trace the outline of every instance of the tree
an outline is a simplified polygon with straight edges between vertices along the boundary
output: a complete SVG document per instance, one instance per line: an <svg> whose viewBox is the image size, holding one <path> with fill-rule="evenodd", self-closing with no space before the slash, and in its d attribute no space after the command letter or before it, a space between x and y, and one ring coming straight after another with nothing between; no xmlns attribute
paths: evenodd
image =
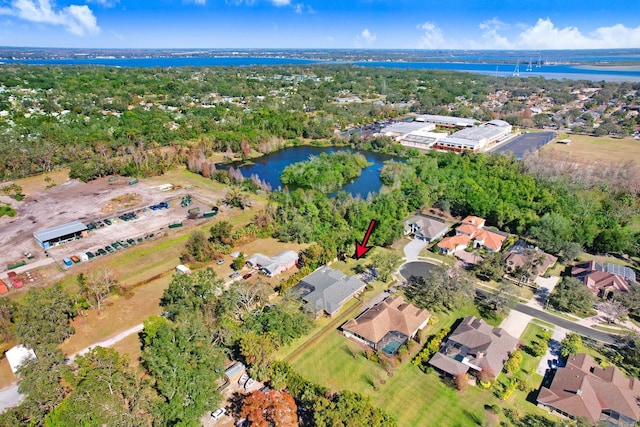
<svg viewBox="0 0 640 427"><path fill-rule="evenodd" d="M475 270L478 276L487 280L492 280L496 281L501 279L504 275L504 255L500 252L493 252L485 256L483 260L475 266Z"/></svg>
<svg viewBox="0 0 640 427"><path fill-rule="evenodd" d="M231 207L235 207L239 208L243 210L248 207L251 207L252 203L250 199L247 194L236 188L231 188L233 189L229 189L222 200L223 203Z"/></svg>
<svg viewBox="0 0 640 427"><path fill-rule="evenodd" d="M69 294L58 284L44 289L32 289L27 292L20 306L15 323L14 331L16 336L23 344L36 350L41 345L61 343L73 333L74 329L69 322L75 315L74 303Z"/></svg>
<svg viewBox="0 0 640 427"><path fill-rule="evenodd" d="M217 382L224 370L221 354L211 343L209 334L205 327L201 313L187 313L176 317L176 324L168 320L154 324L152 333L147 334L143 331L142 364L153 381L153 387L163 400L157 407L158 416L163 425L194 425L205 411L219 404L221 399Z"/></svg>
<svg viewBox="0 0 640 427"><path fill-rule="evenodd" d="M236 271L242 270L242 269L245 265L246 261L244 253L240 253L233 261L231 265L232 269Z"/></svg>
<svg viewBox="0 0 640 427"><path fill-rule="evenodd" d="M558 253L564 248L567 243L572 241L572 226L570 221L560 214L554 212L544 214L540 219L536 225L531 228L529 233L537 240L539 245L544 249L554 253Z"/></svg>
<svg viewBox="0 0 640 427"><path fill-rule="evenodd" d="M190 236L185 245L185 252L181 257L181 262L188 262L194 260L200 262L210 261L213 257L213 251L205 235L202 231L194 231Z"/></svg>
<svg viewBox="0 0 640 427"><path fill-rule="evenodd" d="M514 373L520 370L520 366L523 360L523 354L521 350L515 350L510 354L509 358L505 364L504 368L505 372L510 373Z"/></svg>
<svg viewBox="0 0 640 427"><path fill-rule="evenodd" d="M430 310L453 310L471 303L475 293L471 281L465 272L457 268L453 267L446 270L440 267L435 267L422 277L417 277L413 276L409 280L405 291L407 296L416 306Z"/></svg>
<svg viewBox="0 0 640 427"><path fill-rule="evenodd" d="M468 389L469 383L468 375L465 373L460 373L455 375L454 380L455 385L458 391L463 392Z"/></svg>
<svg viewBox="0 0 640 427"><path fill-rule="evenodd" d="M112 349L100 347L94 347L89 353L77 357L75 361L76 365L74 372L68 379L73 389L67 397L47 416L46 425L51 427L76 426L86 425L149 426L152 420L151 413L152 395L148 389L148 380L134 369L130 367L128 359Z"/></svg>
<svg viewBox="0 0 640 427"><path fill-rule="evenodd" d="M629 310L619 301L604 301L596 303L596 309L602 312L607 315L607 323L616 323L617 320L623 316L627 315Z"/></svg>
<svg viewBox="0 0 640 427"><path fill-rule="evenodd" d="M221 221L211 226L210 231L210 240L215 243L225 244L230 244L233 242L231 238L232 232L232 226L230 222L226 221Z"/></svg>
<svg viewBox="0 0 640 427"><path fill-rule="evenodd" d="M369 398L353 392L345 390L339 393L334 394L331 400L324 405L317 404L314 413L314 424L319 427L338 426L361 427L391 427L397 425L394 419L382 410L372 405Z"/></svg>
<svg viewBox="0 0 640 427"><path fill-rule="evenodd" d="M23 415L28 422L22 425L43 425L45 416L50 412L62 401L69 391L62 379L66 376L70 369L65 363L65 355L52 344L43 344L38 347L36 354L37 359L30 359L19 368L18 372L20 376L18 391L26 396L21 406L23 410Z"/></svg>
<svg viewBox="0 0 640 427"><path fill-rule="evenodd" d="M297 407L293 398L288 392L280 390L270 390L266 392L254 391L244 398L240 415L248 420L252 426L298 426Z"/></svg>
<svg viewBox="0 0 640 427"><path fill-rule="evenodd" d="M240 338L240 351L245 360L249 365L250 372L253 377L259 380L268 378L271 361L271 355L277 348L277 342L271 334L266 334L262 335L252 331L249 331Z"/></svg>
<svg viewBox="0 0 640 427"><path fill-rule="evenodd" d="M499 283L496 292L489 292L485 299L485 303L492 307L493 311L502 312L508 311L510 304L518 294L518 290L512 282L507 280Z"/></svg>
<svg viewBox="0 0 640 427"><path fill-rule="evenodd" d="M77 283L81 294L91 302L97 305L98 315L100 315L102 302L108 297L113 287L117 285L117 280L113 271L107 268L94 270L86 277L83 272L77 276Z"/></svg>
<svg viewBox="0 0 640 427"><path fill-rule="evenodd" d="M0 342L6 342L10 341L13 337L12 329L14 321L15 316L17 311L17 304L13 301L8 298L0 298Z"/></svg>
<svg viewBox="0 0 640 427"><path fill-rule="evenodd" d="M572 354L576 354L580 352L582 348L582 341L581 336L575 333L568 333L566 337L561 342L560 349L560 353L562 357L566 358Z"/></svg>
<svg viewBox="0 0 640 427"><path fill-rule="evenodd" d="M222 293L223 281L217 278L215 271L211 268L194 272L190 275L174 274L169 285L165 290L161 299L160 304L170 316L172 319L181 314L198 312L207 317L213 316L213 312L218 305L218 294Z"/></svg>
<svg viewBox="0 0 640 427"><path fill-rule="evenodd" d="M380 280L384 282L388 281L389 277L397 268L402 258L395 251L389 250L377 250L375 254L371 258L370 263L375 269Z"/></svg>
<svg viewBox="0 0 640 427"><path fill-rule="evenodd" d="M620 293L614 296L614 301L619 301L628 309L631 314L636 316L640 315L640 285L636 284L632 284L630 290L626 292Z"/></svg>
<svg viewBox="0 0 640 427"><path fill-rule="evenodd" d="M232 283L229 290L237 295L236 299L238 308L237 313L239 318L241 311L248 311L256 307L265 303L268 299L269 295L273 293L273 291L270 286L259 280L256 284L242 280Z"/></svg>
<svg viewBox="0 0 640 427"><path fill-rule="evenodd" d="M582 313L587 312L592 309L595 301L593 294L577 279L569 277L564 277L560 283L555 287L548 300L551 305L558 310L571 313Z"/></svg>

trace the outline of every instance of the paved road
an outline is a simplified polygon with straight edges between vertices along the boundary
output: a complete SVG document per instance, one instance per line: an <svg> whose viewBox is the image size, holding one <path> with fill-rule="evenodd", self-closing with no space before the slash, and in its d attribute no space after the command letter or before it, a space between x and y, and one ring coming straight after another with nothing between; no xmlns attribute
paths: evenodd
<svg viewBox="0 0 640 427"><path fill-rule="evenodd" d="M512 309L560 327L579 334L586 337L608 344L616 344L616 336L605 332L593 329L589 327L578 324L574 322L557 316L545 311L520 303L516 303L511 307ZM487 291L482 289L476 288L476 294L482 298L484 298L490 293Z"/></svg>
<svg viewBox="0 0 640 427"><path fill-rule="evenodd" d="M609 344L616 344L616 336L611 334L584 326L535 308L519 303L511 308L516 310L573 332L575 332L586 337Z"/></svg>

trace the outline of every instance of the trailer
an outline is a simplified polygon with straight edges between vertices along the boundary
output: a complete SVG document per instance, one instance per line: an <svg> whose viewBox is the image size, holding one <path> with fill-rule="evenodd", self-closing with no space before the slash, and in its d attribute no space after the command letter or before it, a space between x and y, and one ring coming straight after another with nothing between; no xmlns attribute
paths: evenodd
<svg viewBox="0 0 640 427"><path fill-rule="evenodd" d="M194 208L188 210L188 214L196 214L200 212L200 208L198 207Z"/></svg>
<svg viewBox="0 0 640 427"><path fill-rule="evenodd" d="M218 211L210 210L212 211L207 211L203 213L203 217L206 218L210 218L215 216L216 214L217 216Z"/></svg>
<svg viewBox="0 0 640 427"><path fill-rule="evenodd" d="M191 270L186 266L181 264L179 265L177 265L175 269L177 273L185 275L189 275L191 274Z"/></svg>
<svg viewBox="0 0 640 427"><path fill-rule="evenodd" d="M135 179L133 179L128 182L129 185L133 185L138 183L140 181L137 178Z"/></svg>
<svg viewBox="0 0 640 427"><path fill-rule="evenodd" d="M178 228L183 226L182 222L173 222L168 225L168 228Z"/></svg>

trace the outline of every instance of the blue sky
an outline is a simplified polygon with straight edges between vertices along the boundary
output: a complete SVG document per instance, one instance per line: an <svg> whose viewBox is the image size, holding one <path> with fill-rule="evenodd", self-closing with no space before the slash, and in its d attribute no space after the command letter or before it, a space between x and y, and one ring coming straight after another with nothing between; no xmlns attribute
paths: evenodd
<svg viewBox="0 0 640 427"><path fill-rule="evenodd" d="M0 0L0 46L113 48L307 48L454 49L534 49L640 48L640 0L536 0L503 1L491 0L341 0L39 0Z"/></svg>

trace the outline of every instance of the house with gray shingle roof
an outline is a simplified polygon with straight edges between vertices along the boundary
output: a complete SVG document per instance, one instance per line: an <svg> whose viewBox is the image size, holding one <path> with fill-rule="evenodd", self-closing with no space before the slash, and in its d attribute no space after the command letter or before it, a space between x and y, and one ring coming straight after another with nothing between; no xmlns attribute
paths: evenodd
<svg viewBox="0 0 640 427"><path fill-rule="evenodd" d="M404 235L413 235L415 238L429 242L431 242L445 235L449 230L448 225L442 220L421 214L417 214L408 218L405 222Z"/></svg>
<svg viewBox="0 0 640 427"><path fill-rule="evenodd" d="M429 360L429 364L445 375L454 376L470 371L478 373L483 371L490 374L495 378L499 375L509 357L510 352L514 351L519 341L503 329L491 326L484 321L473 316L465 317L458 327L453 331L437 353Z"/></svg>
<svg viewBox="0 0 640 427"><path fill-rule="evenodd" d="M323 266L304 278L293 288L301 297L306 303L304 307L305 311L313 314L317 317L321 317L325 313L330 316L336 314L347 300L361 293L366 284L354 276L347 276L340 271L334 270L327 266Z"/></svg>

